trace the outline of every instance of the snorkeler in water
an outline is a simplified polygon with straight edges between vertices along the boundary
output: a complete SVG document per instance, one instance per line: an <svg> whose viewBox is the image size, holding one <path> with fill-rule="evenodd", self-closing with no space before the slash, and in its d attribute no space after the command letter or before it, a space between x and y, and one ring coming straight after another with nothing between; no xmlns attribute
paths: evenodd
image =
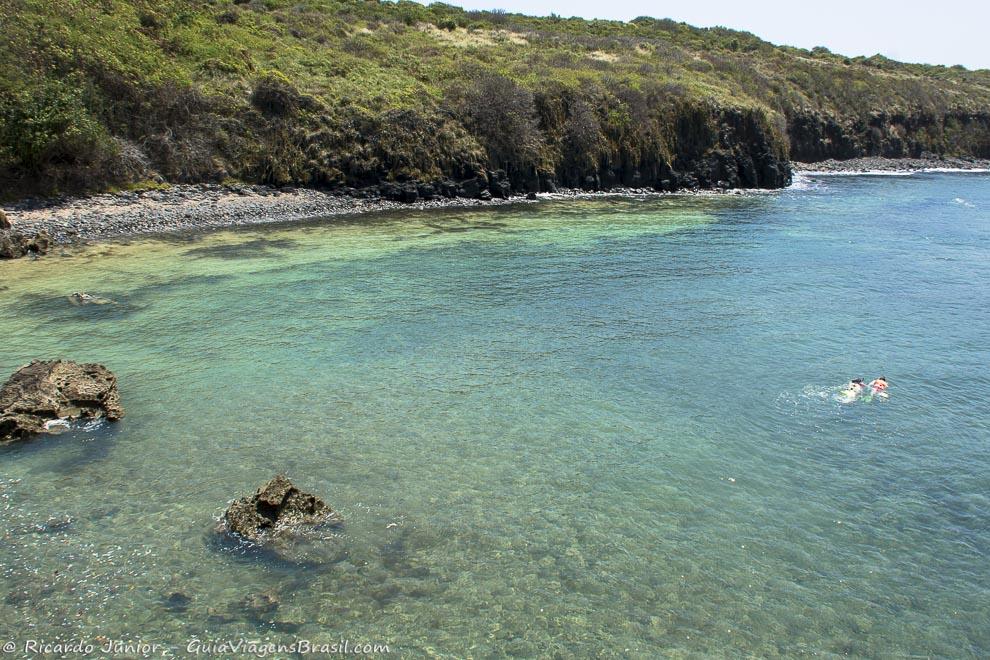
<svg viewBox="0 0 990 660"><path fill-rule="evenodd" d="M869 383L871 393L878 396L881 395L887 396L888 383L885 376L880 376Z"/></svg>
<svg viewBox="0 0 990 660"><path fill-rule="evenodd" d="M866 387L862 378L855 378L850 381L840 393L840 396L847 401L853 401L863 393Z"/></svg>

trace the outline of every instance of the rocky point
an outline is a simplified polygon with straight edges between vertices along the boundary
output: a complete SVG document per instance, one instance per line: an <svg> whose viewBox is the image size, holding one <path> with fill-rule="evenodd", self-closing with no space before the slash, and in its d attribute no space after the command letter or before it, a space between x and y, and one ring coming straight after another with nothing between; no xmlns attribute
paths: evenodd
<svg viewBox="0 0 990 660"><path fill-rule="evenodd" d="M117 386L117 377L109 370L100 364L81 364L71 361L54 360L50 361L35 361L19 369L0 389L0 445L27 439L52 430L57 422L65 422L76 419L105 417L108 421L116 421L124 416Z"/></svg>

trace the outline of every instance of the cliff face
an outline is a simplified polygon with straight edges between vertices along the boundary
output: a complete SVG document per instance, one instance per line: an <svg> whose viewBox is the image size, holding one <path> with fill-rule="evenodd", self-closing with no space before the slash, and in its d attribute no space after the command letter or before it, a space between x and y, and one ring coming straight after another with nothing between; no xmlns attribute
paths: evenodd
<svg viewBox="0 0 990 660"><path fill-rule="evenodd" d="M839 118L811 112L796 112L789 117L788 129L791 159L801 162L813 162L830 159L840 160L860 157L917 158L927 154L965 155L980 158L990 158L990 109L986 112L906 113L874 112L863 118Z"/></svg>
<svg viewBox="0 0 990 660"><path fill-rule="evenodd" d="M710 135L712 146L689 162L684 169L695 171L702 187L745 188L778 188L788 185L791 180L791 171L786 159L786 149L783 144L783 136L775 135L765 118L754 112L733 110L720 113L717 135Z"/></svg>
<svg viewBox="0 0 990 660"><path fill-rule="evenodd" d="M466 11L448 5L358 0L155 0L9 0L0 47L0 194L7 196L87 191L148 183L226 181L319 187L410 201L429 196L497 196L570 187L598 190L621 186L672 190L686 188L780 187L790 182L789 158L803 161L876 155L891 157L933 155L990 157L990 72L896 63L879 57L847 59L819 48L811 52L768 44L749 34L720 28L699 29L667 20L597 21Z"/></svg>
<svg viewBox="0 0 990 660"><path fill-rule="evenodd" d="M606 190L617 187L644 188L671 191L688 188L780 188L791 182L791 170L786 158L786 146L781 136L773 132L765 115L757 111L699 106L680 108L666 116L655 120L653 135L661 134L665 137L656 144L645 136L616 146L591 166L581 167L572 159L563 159L554 170L552 179L542 181L542 188L558 185L589 190ZM535 189L531 180L526 189Z"/></svg>

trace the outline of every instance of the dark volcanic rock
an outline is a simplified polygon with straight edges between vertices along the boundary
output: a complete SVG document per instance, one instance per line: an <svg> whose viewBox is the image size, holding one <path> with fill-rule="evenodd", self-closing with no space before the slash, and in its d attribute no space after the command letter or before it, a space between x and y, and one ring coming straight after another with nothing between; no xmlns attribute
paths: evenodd
<svg viewBox="0 0 990 660"><path fill-rule="evenodd" d="M406 203L411 203L416 202L419 198L419 192L416 184L411 182L399 183L385 182L379 185L379 193L381 198Z"/></svg>
<svg viewBox="0 0 990 660"><path fill-rule="evenodd" d="M253 496L234 501L223 515L227 530L257 543L263 543L282 532L299 526L316 525L324 523L341 523L340 516L322 500L314 495L302 492L283 475L278 475L259 488Z"/></svg>
<svg viewBox="0 0 990 660"><path fill-rule="evenodd" d="M460 196L472 199L484 199L483 192L490 199L491 194L488 190L489 183L487 175L480 171L475 178L469 179L460 183Z"/></svg>
<svg viewBox="0 0 990 660"><path fill-rule="evenodd" d="M428 201L436 199L441 196L436 187L430 184L425 183L421 183L417 185L418 198L424 200Z"/></svg>
<svg viewBox="0 0 990 660"><path fill-rule="evenodd" d="M990 114L984 111L972 112L957 110L940 113L918 110L909 112L876 110L861 116L835 116L819 111L804 110L789 113L787 128L790 145L790 157L797 162L813 162L871 157L896 158L923 158L928 154L965 153L972 157L990 158L990 143L984 137L990 129Z"/></svg>
<svg viewBox="0 0 990 660"><path fill-rule="evenodd" d="M442 196L446 198L453 198L457 196L458 186L455 182L449 179L437 182L436 186Z"/></svg>
<svg viewBox="0 0 990 660"><path fill-rule="evenodd" d="M538 178L540 191L552 193L557 193L559 188L558 187L557 182L551 175L541 174Z"/></svg>
<svg viewBox="0 0 990 660"><path fill-rule="evenodd" d="M58 420L105 417L112 422L125 416L118 393L116 376L102 365L57 360L53 361L35 361L17 371L0 390L0 444L23 440L48 431L48 423Z"/></svg>
<svg viewBox="0 0 990 660"><path fill-rule="evenodd" d="M27 247L28 252L40 255L46 254L51 248L53 244L53 239L46 231L40 231L28 242Z"/></svg>
<svg viewBox="0 0 990 660"><path fill-rule="evenodd" d="M493 198L506 199L510 197L512 190L512 186L510 181L503 170L498 170L489 173L488 177L489 185L489 193Z"/></svg>

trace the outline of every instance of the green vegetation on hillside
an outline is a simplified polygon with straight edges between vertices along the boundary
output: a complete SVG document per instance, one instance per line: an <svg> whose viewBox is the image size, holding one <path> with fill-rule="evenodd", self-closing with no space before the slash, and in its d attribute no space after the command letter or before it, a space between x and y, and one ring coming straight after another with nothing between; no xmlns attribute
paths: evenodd
<svg viewBox="0 0 990 660"><path fill-rule="evenodd" d="M381 182L467 180L498 169L516 190L561 184L597 187L613 185L778 185L784 176L783 159L938 153L990 157L990 72L897 63L880 57L848 59L819 48L812 51L773 46L749 34L723 29L698 29L666 20L640 18L629 23L465 11L451 6L352 0L0 0L0 180L8 194L95 189L158 177L171 181L238 180L329 186L362 186Z"/></svg>

